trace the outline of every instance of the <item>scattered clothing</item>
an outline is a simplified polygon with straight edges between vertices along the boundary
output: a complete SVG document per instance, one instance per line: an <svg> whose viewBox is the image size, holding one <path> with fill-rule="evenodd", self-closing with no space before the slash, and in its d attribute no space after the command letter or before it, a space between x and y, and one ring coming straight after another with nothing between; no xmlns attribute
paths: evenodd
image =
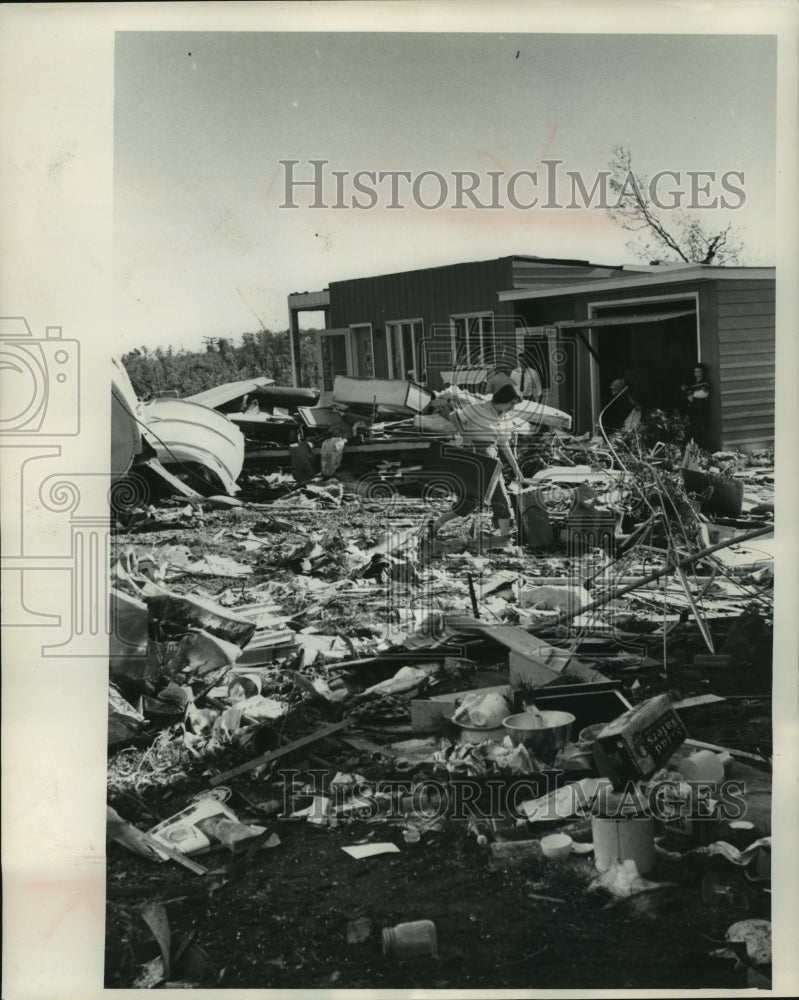
<svg viewBox="0 0 799 1000"><path fill-rule="evenodd" d="M321 473L324 478L328 478L334 475L341 465L344 450L346 443L346 439L339 437L327 438L322 444L321 453Z"/></svg>

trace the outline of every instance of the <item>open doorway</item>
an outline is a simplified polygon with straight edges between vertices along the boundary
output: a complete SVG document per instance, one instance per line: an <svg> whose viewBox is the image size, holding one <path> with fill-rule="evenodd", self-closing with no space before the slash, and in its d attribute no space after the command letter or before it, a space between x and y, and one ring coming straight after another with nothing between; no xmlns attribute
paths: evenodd
<svg viewBox="0 0 799 1000"><path fill-rule="evenodd" d="M696 303L694 299L638 302L630 305L615 304L595 311L595 325L591 331L591 344L596 353L593 404L595 414L611 398L610 385L615 378L625 378L631 388L633 396L641 402L645 409L661 409L669 412L682 407L684 399L681 387L699 358L698 349Z"/></svg>
<svg viewBox="0 0 799 1000"><path fill-rule="evenodd" d="M332 392L336 376L345 376L349 374L349 354L347 342L348 333L347 329L337 331L325 331L319 335L319 362L321 386L322 393Z"/></svg>

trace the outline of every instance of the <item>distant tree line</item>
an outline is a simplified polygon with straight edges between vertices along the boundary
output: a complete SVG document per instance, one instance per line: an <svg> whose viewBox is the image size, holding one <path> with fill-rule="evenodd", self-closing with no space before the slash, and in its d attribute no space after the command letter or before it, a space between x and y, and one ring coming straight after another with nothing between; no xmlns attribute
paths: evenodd
<svg viewBox="0 0 799 1000"><path fill-rule="evenodd" d="M188 351L184 349L176 351L170 347L149 349L145 345L122 356L122 362L140 399L166 395L184 397L227 382L265 376L274 379L278 385L292 385L291 359L288 332L261 331L244 333L237 344L229 337L204 337L204 350ZM300 333L301 368L303 385L317 386L317 370L314 335L315 330Z"/></svg>

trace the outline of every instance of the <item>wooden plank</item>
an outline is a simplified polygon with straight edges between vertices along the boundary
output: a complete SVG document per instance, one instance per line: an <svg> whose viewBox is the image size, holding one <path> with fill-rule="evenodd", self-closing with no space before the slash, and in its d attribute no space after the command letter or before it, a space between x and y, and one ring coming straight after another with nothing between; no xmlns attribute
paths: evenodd
<svg viewBox="0 0 799 1000"><path fill-rule="evenodd" d="M745 360L753 356L769 355L773 356L775 352L775 344L766 340L753 342L745 347L740 344L728 343L724 343L720 344L720 357L727 359L738 358L736 359Z"/></svg>
<svg viewBox="0 0 799 1000"><path fill-rule="evenodd" d="M761 340L768 336L774 336L775 326L775 319L773 315L761 315L759 316L737 317L725 317L719 320L719 331L726 336L741 332L755 334L754 339Z"/></svg>
<svg viewBox="0 0 799 1000"><path fill-rule="evenodd" d="M775 377L775 365L771 362L760 364L756 362L747 364L743 363L727 366L722 363L720 367L721 395L731 386L737 389L746 388L745 383L749 382L755 387L759 388L764 385L773 384Z"/></svg>
<svg viewBox="0 0 799 1000"><path fill-rule="evenodd" d="M768 432L747 434L739 436L731 435L724 438L724 446L731 449L735 448L746 449L765 449L773 447L775 439L773 429L770 435Z"/></svg>
<svg viewBox="0 0 799 1000"><path fill-rule="evenodd" d="M724 424L727 429L731 430L757 427L764 428L769 426L768 420L762 421L756 423L752 418L759 417L771 418L771 424L773 427L774 421L773 409L763 411L755 411L747 415L734 413L724 417Z"/></svg>
<svg viewBox="0 0 799 1000"><path fill-rule="evenodd" d="M776 297L774 284L764 286L759 282L757 287L749 288L740 288L718 285L718 303L727 305L735 304L769 302L773 303Z"/></svg>
<svg viewBox="0 0 799 1000"><path fill-rule="evenodd" d="M745 331L774 329L774 313L769 314L764 312L754 315L743 315L719 317L719 327L720 331L737 330L747 330Z"/></svg>
<svg viewBox="0 0 799 1000"><path fill-rule="evenodd" d="M727 699L717 695L708 693L683 699L677 702L673 702L672 706L675 710L693 708L710 704L723 702Z"/></svg>
<svg viewBox="0 0 799 1000"><path fill-rule="evenodd" d="M722 386L728 373L735 373L745 371L750 371L758 377L773 376L775 369L775 355L773 351L755 354L748 357L737 353L726 355L720 355L719 364Z"/></svg>
<svg viewBox="0 0 799 1000"><path fill-rule="evenodd" d="M774 438L774 424L773 421L764 425L745 424L737 427L730 428L726 438L732 440L736 440L740 443L761 442L773 442ZM766 447L771 446L768 444L757 445L759 447Z"/></svg>
<svg viewBox="0 0 799 1000"><path fill-rule="evenodd" d="M751 362L726 363L723 359L720 364L722 387L723 394L727 382L741 376L759 380L772 380L775 375L775 364L773 360L761 362Z"/></svg>
<svg viewBox="0 0 799 1000"><path fill-rule="evenodd" d="M733 429L728 433L725 433L725 441L729 444L747 444L762 443L763 448L773 443L775 436L774 422L761 425L754 425L748 428L739 430Z"/></svg>
<svg viewBox="0 0 799 1000"><path fill-rule="evenodd" d="M722 272L716 277L718 289L734 294L738 294L742 291L754 291L761 295L766 290L775 288L774 267L757 269L763 277L750 276L745 278L734 275L728 275Z"/></svg>
<svg viewBox="0 0 799 1000"><path fill-rule="evenodd" d="M479 629L486 637L502 645L509 650L510 682L512 686L538 686L560 677L573 655L570 651L560 649L533 635L521 628L513 626L485 626Z"/></svg>
<svg viewBox="0 0 799 1000"><path fill-rule="evenodd" d="M773 314L775 305L775 299L763 300L751 300L747 302L736 302L722 301L720 296L717 310L719 317L725 319L734 316L756 316Z"/></svg>
<svg viewBox="0 0 799 1000"><path fill-rule="evenodd" d="M774 420L761 422L753 422L745 428L731 428L729 435L730 439L739 440L748 440L748 432L750 431L759 433L768 437L768 431L771 435L770 440L773 440L774 432Z"/></svg>
<svg viewBox="0 0 799 1000"><path fill-rule="evenodd" d="M771 324L757 327L749 326L742 329L719 326L718 335L720 344L727 343L747 343L751 341L774 343L775 337L775 325Z"/></svg>
<svg viewBox="0 0 799 1000"><path fill-rule="evenodd" d="M719 366L724 370L731 370L740 369L744 370L759 369L773 372L775 363L775 352L773 344L768 344L766 350L759 353L753 352L742 353L739 345L728 345L734 349L726 353L719 353Z"/></svg>
<svg viewBox="0 0 799 1000"><path fill-rule="evenodd" d="M234 768L216 775L212 778L210 784L214 787L230 779L250 771L260 766L278 759L296 750L339 732L351 725L351 720L347 719L330 725L301 738L286 744L282 747L265 753L256 758Z"/></svg>
<svg viewBox="0 0 799 1000"><path fill-rule="evenodd" d="M763 416L774 415L774 397L772 393L753 391L745 397L731 400L722 399L722 411L724 416L732 418L745 415L750 416Z"/></svg>
<svg viewBox="0 0 799 1000"><path fill-rule="evenodd" d="M739 749L687 738L683 745L695 749L706 749L718 753L728 753L737 758L755 761L762 764L769 762L763 756L740 750Z"/></svg>
<svg viewBox="0 0 799 1000"><path fill-rule="evenodd" d="M147 833L142 834L144 839L154 851L162 853L172 860L198 875L203 875L207 874L208 869L194 861L186 855L179 851L174 849Z"/></svg>
<svg viewBox="0 0 799 1000"><path fill-rule="evenodd" d="M737 383L750 383L751 387L759 391L762 386L768 385L774 381L774 371L759 373L750 370L734 375L727 375L724 380L724 384L722 387L722 396L727 385ZM738 385L736 388L745 388L745 386Z"/></svg>
<svg viewBox="0 0 799 1000"><path fill-rule="evenodd" d="M738 429L760 426L761 428L774 425L774 413L773 408L765 410L749 410L745 408L738 410L726 411L722 417L725 428L731 431Z"/></svg>
<svg viewBox="0 0 799 1000"><path fill-rule="evenodd" d="M764 396L773 401L774 396L773 387L765 387L761 389L760 387L753 392L753 388L744 386L746 387L731 389L724 389L722 395L722 400L729 400L734 403L734 397L750 397L754 394L760 396Z"/></svg>
<svg viewBox="0 0 799 1000"><path fill-rule="evenodd" d="M515 626L493 626L476 620L474 627L492 640L519 654L539 658L543 657L549 659L554 647L523 629ZM563 653L562 649L556 652Z"/></svg>
<svg viewBox="0 0 799 1000"><path fill-rule="evenodd" d="M338 737L339 741L344 743L356 750L373 754L378 753L385 756L391 757L395 757L396 753L390 748L382 746L362 735L346 734L340 734Z"/></svg>
<svg viewBox="0 0 799 1000"><path fill-rule="evenodd" d="M753 390L748 394L739 398L727 400L722 400L722 413L724 418L734 418L740 416L768 416L774 414L774 394L765 390L761 393Z"/></svg>

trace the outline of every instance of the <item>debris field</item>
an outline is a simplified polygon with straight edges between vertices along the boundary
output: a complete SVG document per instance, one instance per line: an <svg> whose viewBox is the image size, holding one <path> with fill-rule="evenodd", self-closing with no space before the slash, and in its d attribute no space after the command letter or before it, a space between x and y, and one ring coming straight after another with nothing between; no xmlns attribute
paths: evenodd
<svg viewBox="0 0 799 1000"><path fill-rule="evenodd" d="M295 476L245 462L236 493L172 489L116 507L111 566L112 635L109 696L106 988L737 988L769 985L773 515L771 456L692 456L632 440L609 449L550 428L535 437L540 460L531 503L511 484L517 527L512 539L498 538L484 512L453 520L432 538L428 521L449 500L444 489L429 490L403 463L373 458L367 479L328 457L326 475Z"/></svg>

